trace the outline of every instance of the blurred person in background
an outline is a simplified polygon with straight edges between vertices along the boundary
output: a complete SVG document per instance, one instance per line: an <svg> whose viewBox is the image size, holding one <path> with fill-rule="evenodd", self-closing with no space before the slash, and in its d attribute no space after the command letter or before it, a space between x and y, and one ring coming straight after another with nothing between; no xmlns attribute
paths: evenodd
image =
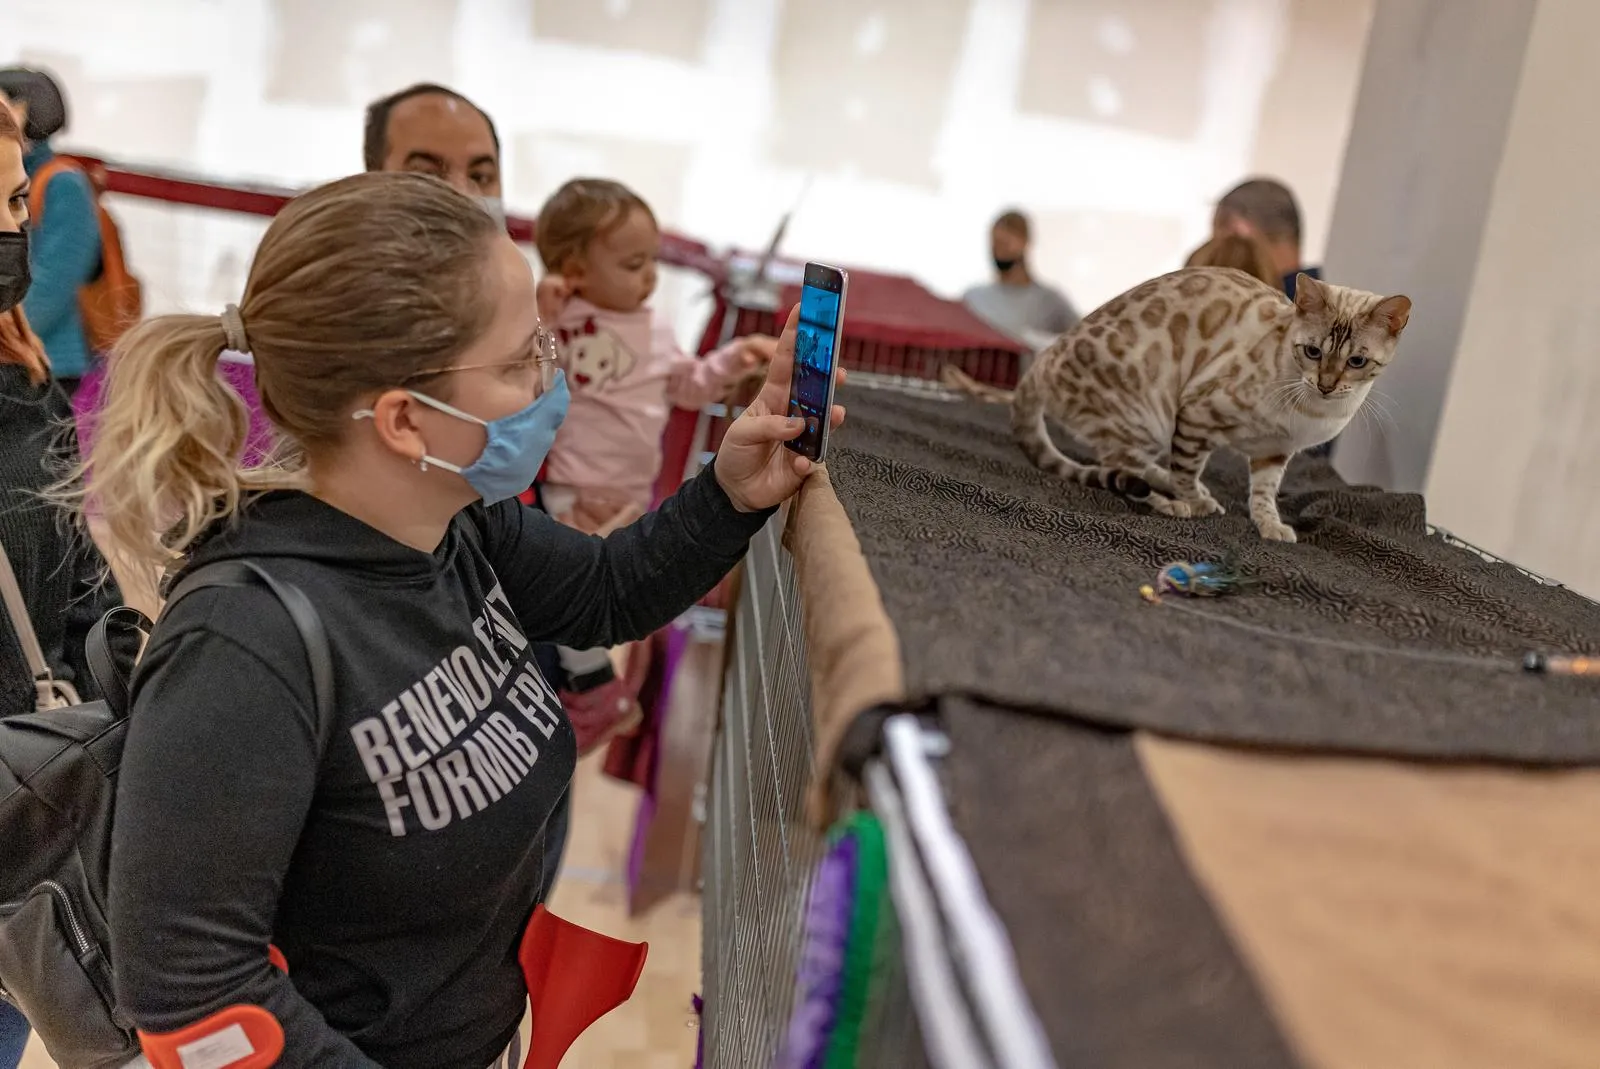
<svg viewBox="0 0 1600 1069"><path fill-rule="evenodd" d="M1249 239L1264 248L1270 260L1271 276L1263 280L1281 288L1290 299L1294 299L1297 275L1302 272L1319 281L1322 277L1321 268L1302 264L1301 214L1295 197L1286 185L1274 179L1252 178L1233 188L1217 203L1213 218L1213 244L1232 235ZM1329 456L1335 447L1336 439L1305 450L1309 456Z"/></svg>
<svg viewBox="0 0 1600 1069"><path fill-rule="evenodd" d="M35 633L56 678L71 683L85 701L97 696L83 661L84 639L97 617L117 603L116 587L108 579L101 585L105 563L74 525L65 524L40 495L77 458L67 398L53 380L43 344L30 327L22 306L31 279L27 206L29 176L24 165L23 132L11 109L0 107L0 256L0 542L16 576ZM12 623L0 609L0 718L33 710L36 697L32 675ZM0 1069L14 1069L20 1062L29 1034L28 1024L10 1004L0 1001Z"/></svg>
<svg viewBox="0 0 1600 1069"><path fill-rule="evenodd" d="M1217 203L1213 218L1213 239L1232 234L1259 240L1268 250L1276 277L1271 280L1293 298L1297 273L1303 272L1320 281L1321 269L1302 264L1302 239L1300 210L1292 192L1282 182L1265 178L1252 178L1233 188Z"/></svg>
<svg viewBox="0 0 1600 1069"><path fill-rule="evenodd" d="M1269 248L1259 239L1238 234L1228 233L1211 239L1191 253L1184 267L1218 267L1239 269L1273 287L1280 286L1281 278Z"/></svg>
<svg viewBox="0 0 1600 1069"><path fill-rule="evenodd" d="M504 227L505 223L501 181L500 144L496 128L486 112L455 91L432 83L419 83L378 100L367 108L363 152L365 170L420 173L436 176L475 200Z"/></svg>
<svg viewBox="0 0 1600 1069"><path fill-rule="evenodd" d="M68 113L64 95L55 80L44 72L22 68L0 69L0 95L8 103L25 138L24 164L31 180L47 169L42 190L44 209L32 224L31 245L32 284L23 309L42 342L58 383L70 397L95 363L79 304L79 289L94 279L100 265L101 237L90 178L77 168L50 166L56 157L49 140L68 126Z"/></svg>
<svg viewBox="0 0 1600 1069"><path fill-rule="evenodd" d="M1027 216L1017 210L1007 210L995 220L990 233L991 252L997 277L995 281L970 288L961 298L969 310L996 329L1035 349L1041 348L1055 337L1075 326L1081 317L1061 291L1034 279L1027 262L1031 239L1031 227Z"/></svg>

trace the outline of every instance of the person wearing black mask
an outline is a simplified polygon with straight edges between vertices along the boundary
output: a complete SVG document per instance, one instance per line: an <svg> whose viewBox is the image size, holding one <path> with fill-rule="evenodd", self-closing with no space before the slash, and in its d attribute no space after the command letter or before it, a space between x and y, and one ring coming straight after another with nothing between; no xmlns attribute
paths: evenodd
<svg viewBox="0 0 1600 1069"><path fill-rule="evenodd" d="M996 281L973 287L963 295L963 302L973 313L998 330L1035 349L1075 326L1081 317L1060 290L1034 280L1027 262L1031 228L1028 218L1018 210L1008 210L997 219L991 229L991 249L997 276Z"/></svg>
<svg viewBox="0 0 1600 1069"><path fill-rule="evenodd" d="M83 662L84 639L97 616L119 602L116 587L104 576L104 562L92 544L41 499L42 492L76 459L76 444L70 428L71 410L66 396L53 381L44 348L24 317L21 303L30 286L27 198L30 184L23 162L22 133L10 109L0 104L0 252L0 543L14 571L35 633L56 678L72 684L82 698L97 697ZM0 718L32 710L36 701L32 675L12 621L0 610ZM8 1004L0 1000L0 1069L16 1069L30 1034L27 1022Z"/></svg>
<svg viewBox="0 0 1600 1069"><path fill-rule="evenodd" d="M52 148L52 139L68 127L67 101L57 81L44 71L15 67L0 69L0 104L10 108L26 140L24 162L32 183L35 202L31 251L33 278L25 309L48 354L56 381L71 398L83 378L99 366L101 356L95 351L80 304L80 290L100 275L102 251L100 230L91 181L81 169L63 164Z"/></svg>

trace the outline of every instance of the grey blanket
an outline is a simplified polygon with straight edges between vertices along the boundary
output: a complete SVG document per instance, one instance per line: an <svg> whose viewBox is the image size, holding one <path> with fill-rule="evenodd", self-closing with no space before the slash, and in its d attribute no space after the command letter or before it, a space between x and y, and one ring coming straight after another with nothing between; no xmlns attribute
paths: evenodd
<svg viewBox="0 0 1600 1069"><path fill-rule="evenodd" d="M1196 521L1164 518L1112 494L1062 482L1034 469L1011 441L1004 406L914 398L879 390L843 390L851 415L832 445L829 468L902 643L908 692L913 698L957 695L1115 726L1147 728L1204 740L1442 758L1486 758L1557 765L1600 761L1600 682L1527 675L1518 666L1524 651L1600 652L1600 605L1445 543L1426 531L1422 498L1347 486L1324 460L1299 458L1286 479L1281 509L1302 538L1298 545L1263 542L1246 516L1243 461L1227 453L1214 457L1207 481L1230 514ZM1254 586L1234 595L1176 606L1147 604L1137 592L1166 562L1232 558ZM1461 662L1422 659L1431 655L1482 657Z"/></svg>

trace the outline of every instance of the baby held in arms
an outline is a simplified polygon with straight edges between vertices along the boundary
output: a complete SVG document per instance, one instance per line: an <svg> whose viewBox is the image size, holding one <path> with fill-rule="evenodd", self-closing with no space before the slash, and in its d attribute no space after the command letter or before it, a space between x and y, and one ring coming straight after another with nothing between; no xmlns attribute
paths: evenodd
<svg viewBox="0 0 1600 1069"><path fill-rule="evenodd" d="M656 286L660 231L650 207L632 190L611 180L585 178L566 182L543 207L537 222L537 247L547 273L538 288L540 317L554 329L571 393L570 412L548 458L542 488L546 508L563 523L596 533L616 528L649 510L662 459L661 438L673 407L695 410L725 398L740 381L771 359L776 340L763 336L742 337L700 360L685 353L678 346L670 323L647 307Z"/></svg>

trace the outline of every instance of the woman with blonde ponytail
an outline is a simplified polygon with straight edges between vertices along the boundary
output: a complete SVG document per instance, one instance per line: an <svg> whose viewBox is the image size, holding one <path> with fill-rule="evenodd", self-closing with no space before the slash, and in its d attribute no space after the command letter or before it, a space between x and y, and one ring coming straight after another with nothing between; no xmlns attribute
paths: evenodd
<svg viewBox="0 0 1600 1069"><path fill-rule="evenodd" d="M187 546L212 523L234 514L247 491L293 488L295 473L273 462L259 467L243 467L250 415L244 401L217 373L219 358L232 346L223 317L172 314L144 322L125 335L110 363L106 389L107 404L97 418L90 450L77 483L93 500L92 514L99 538L133 579L154 588L171 565L182 560Z"/></svg>
<svg viewBox="0 0 1600 1069"><path fill-rule="evenodd" d="M265 234L240 303L217 316L159 317L127 335L114 361L82 500L122 556L177 582L213 562L244 559L307 596L327 631L334 669L332 709L322 715L312 693L306 649L281 603L263 587L204 587L175 600L155 627L139 671L121 770L109 884L118 1000L145 1033L172 1033L234 1003L265 1007L284 1028L283 1067L478 1068L512 1062L526 994L515 954L528 917L545 894L544 836L571 783L576 743L559 699L530 654L534 642L605 647L645 636L689 607L741 558L751 537L809 473L809 463L781 446L802 428L785 416L795 323L784 334L762 395L730 429L715 462L657 511L602 540L566 528L514 499L533 480L565 412L567 390L537 316L532 271L515 245L475 202L429 177L381 172L335 182L292 201ZM213 372L224 347L253 354L258 392L285 448L271 465L243 467L246 410ZM282 952L288 973L269 965L269 944Z"/></svg>

